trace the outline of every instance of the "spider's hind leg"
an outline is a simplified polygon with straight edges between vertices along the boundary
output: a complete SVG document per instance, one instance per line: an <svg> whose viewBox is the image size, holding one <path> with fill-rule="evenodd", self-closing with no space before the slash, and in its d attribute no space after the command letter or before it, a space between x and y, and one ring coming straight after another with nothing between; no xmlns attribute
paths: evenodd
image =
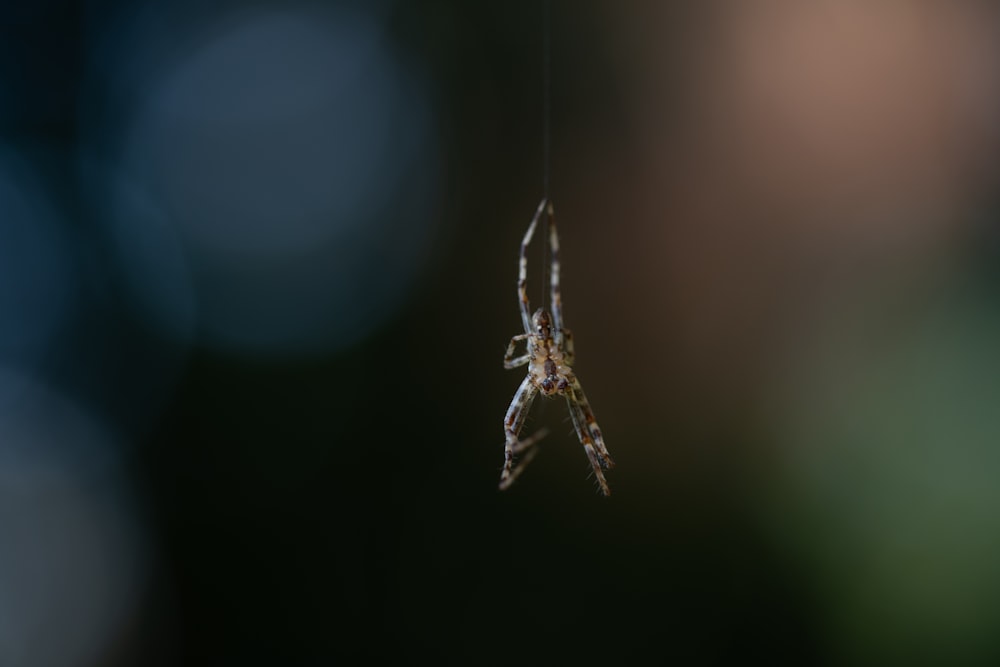
<svg viewBox="0 0 1000 667"><path fill-rule="evenodd" d="M585 450L601 489L602 493L606 496L610 495L610 490L602 470L611 469L615 465L604 443L603 436L579 382L574 376L571 387L566 392L567 403L572 420L578 436Z"/></svg>
<svg viewBox="0 0 1000 667"><path fill-rule="evenodd" d="M516 440L511 448L513 455L519 455L523 453L524 455L520 460L513 464L508 474L506 462L504 472L501 477L500 490L506 490L517 478L538 453L538 449L534 446L549 433L547 428L541 428L531 436L523 440Z"/></svg>
<svg viewBox="0 0 1000 667"><path fill-rule="evenodd" d="M499 486L502 491L508 488L516 479L537 453L533 446L548 433L546 429L541 429L532 436L524 440L520 440L519 436L530 408L537 394L538 390L529 374L521 384L513 398L504 420L504 428L505 436L504 465ZM524 458L515 465L514 456L521 453L525 453Z"/></svg>

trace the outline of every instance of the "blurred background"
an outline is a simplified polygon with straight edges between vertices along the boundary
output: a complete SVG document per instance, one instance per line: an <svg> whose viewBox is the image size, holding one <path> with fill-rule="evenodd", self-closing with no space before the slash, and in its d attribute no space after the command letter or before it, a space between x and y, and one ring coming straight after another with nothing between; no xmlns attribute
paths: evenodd
<svg viewBox="0 0 1000 667"><path fill-rule="evenodd" d="M0 666L319 665L426 659L439 664L730 664L754 661L995 663L1000 654L1000 9L986 1L775 0L552 3L552 187L562 239L564 312L577 340L577 367L618 465L608 476L614 495L601 498L561 401L539 401L526 428L552 427L537 459L508 493L496 491L503 455L502 417L522 375L500 364L509 337L521 331L515 289L518 242L542 194L542 2L425 1L140 3L117 0L41 0L0 9ZM532 253L530 295L541 300L541 248Z"/></svg>

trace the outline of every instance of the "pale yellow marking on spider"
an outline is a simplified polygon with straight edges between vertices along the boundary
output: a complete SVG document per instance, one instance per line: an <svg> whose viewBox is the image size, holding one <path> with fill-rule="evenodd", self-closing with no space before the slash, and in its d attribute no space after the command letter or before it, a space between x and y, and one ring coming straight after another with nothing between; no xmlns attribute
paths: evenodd
<svg viewBox="0 0 1000 667"><path fill-rule="evenodd" d="M561 395L566 397L568 408L578 437L585 450L601 490L606 497L611 494L603 471L614 466L591 408L580 383L573 371L574 353L572 333L563 327L559 272L560 268L559 245L552 202L543 198L523 238L520 249L518 291L524 333L515 336L511 339L504 358L504 368L509 369L528 365L527 375L518 388L504 418L505 458L499 487L503 491L512 484L538 451L533 447L548 431L543 428L523 441L519 438L530 406L539 393L546 397ZM527 290L527 250L542 214L547 215L551 256L550 275L550 292L551 312L541 307L531 316ZM516 345L522 341L526 341L526 353L514 358ZM523 457L515 465L514 456L524 453Z"/></svg>

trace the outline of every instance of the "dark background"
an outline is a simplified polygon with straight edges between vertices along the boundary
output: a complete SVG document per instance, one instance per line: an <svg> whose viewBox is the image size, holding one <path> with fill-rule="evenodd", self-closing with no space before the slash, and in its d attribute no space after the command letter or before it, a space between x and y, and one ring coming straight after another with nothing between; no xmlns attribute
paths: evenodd
<svg viewBox="0 0 1000 667"><path fill-rule="evenodd" d="M757 661L816 664L899 659L988 661L1000 658L1000 523L996 245L997 11L985 3L820 3L808 10L791 3L553 3L552 188L562 237L564 313L577 338L577 367L616 461L608 500L600 496L561 401L539 401L526 428L553 427L538 458L508 493L495 490L503 458L502 418L523 371L502 370L503 349L520 327L515 290L518 241L542 193L542 6L541 2L150 3L41 1L0 7L0 665L304 665L427 660L443 664L730 664ZM542 249L533 249L531 296L540 299Z"/></svg>

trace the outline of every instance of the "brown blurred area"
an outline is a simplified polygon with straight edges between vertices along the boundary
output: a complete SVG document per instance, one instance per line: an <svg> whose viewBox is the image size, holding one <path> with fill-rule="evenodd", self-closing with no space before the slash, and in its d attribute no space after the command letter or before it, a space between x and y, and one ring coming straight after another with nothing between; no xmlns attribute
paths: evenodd
<svg viewBox="0 0 1000 667"><path fill-rule="evenodd" d="M996 283L989 273L995 232L982 223L997 197L1000 112L1000 8L993 2L752 1L615 4L604 13L622 81L622 130L611 139L590 127L593 150L577 167L578 187L562 194L562 213L585 230L587 246L576 250L567 307L589 295L591 307L573 325L589 332L583 357L596 374L603 411L636 419L615 425L630 457L653 463L641 473L676 501L711 504L717 493L756 509L792 568L803 567L827 617L824 634L840 656L990 656L988 629L1000 616L992 597L998 588L995 539L1000 500L981 470L995 470L1000 382L996 378ZM613 351L594 361L590 347Z"/></svg>
<svg viewBox="0 0 1000 667"><path fill-rule="evenodd" d="M627 147L615 146L610 159L629 166L619 171L600 161L587 165L610 181L610 187L584 189L569 196L596 199L600 216L587 217L594 229L591 264L603 267L588 277L594 282L613 281L615 293L635 296L613 301L631 310L603 315L614 322L628 321L648 352L657 382L699 386L720 398L751 391L810 327L830 317L830 310L875 299L901 298L960 258L975 239L974 214L995 187L1000 54L1000 17L994 4L980 3L752 0L748 2L631 3L629 11L609 10L629 85L627 100L631 123Z"/></svg>

